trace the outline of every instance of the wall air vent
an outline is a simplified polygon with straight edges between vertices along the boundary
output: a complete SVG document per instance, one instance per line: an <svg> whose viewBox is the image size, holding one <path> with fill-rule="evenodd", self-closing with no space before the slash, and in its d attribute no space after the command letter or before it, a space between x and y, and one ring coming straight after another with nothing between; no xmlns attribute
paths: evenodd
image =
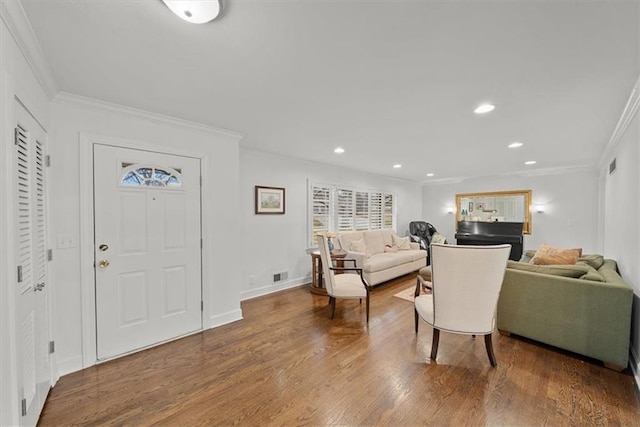
<svg viewBox="0 0 640 427"><path fill-rule="evenodd" d="M282 273L277 273L273 275L273 281L276 282L282 281L287 279L288 273L286 272L280 272Z"/></svg>
<svg viewBox="0 0 640 427"><path fill-rule="evenodd" d="M609 174L612 174L616 169L616 158L614 158L611 162L609 166Z"/></svg>

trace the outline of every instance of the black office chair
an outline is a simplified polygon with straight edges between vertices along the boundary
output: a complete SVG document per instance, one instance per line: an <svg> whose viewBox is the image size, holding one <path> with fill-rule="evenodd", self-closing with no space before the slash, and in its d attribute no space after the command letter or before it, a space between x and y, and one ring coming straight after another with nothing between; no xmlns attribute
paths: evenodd
<svg viewBox="0 0 640 427"><path fill-rule="evenodd" d="M421 249L427 251L426 265L430 265L430 250L431 239L433 235L437 232L436 228L431 224L427 222L421 221L413 221L409 223L409 235L412 242L419 243Z"/></svg>

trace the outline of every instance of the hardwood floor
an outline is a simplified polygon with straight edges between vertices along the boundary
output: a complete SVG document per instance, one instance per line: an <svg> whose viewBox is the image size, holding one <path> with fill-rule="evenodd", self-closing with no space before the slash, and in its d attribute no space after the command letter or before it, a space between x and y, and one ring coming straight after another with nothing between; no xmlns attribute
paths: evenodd
<svg viewBox="0 0 640 427"><path fill-rule="evenodd" d="M306 286L242 302L244 320L198 334L64 376L51 391L40 420L40 426L99 425L351 425L501 425L640 425L640 399L632 375L608 370L596 362L512 336L508 337L495 333L493 338L498 368L490 368L483 340L441 332L437 363L429 362L432 329L422 322L417 337L413 329L413 304L392 295L414 284L414 274L374 288L371 297L371 321L365 324L365 305L355 300L337 300L335 319L328 319L328 298L311 294Z"/></svg>

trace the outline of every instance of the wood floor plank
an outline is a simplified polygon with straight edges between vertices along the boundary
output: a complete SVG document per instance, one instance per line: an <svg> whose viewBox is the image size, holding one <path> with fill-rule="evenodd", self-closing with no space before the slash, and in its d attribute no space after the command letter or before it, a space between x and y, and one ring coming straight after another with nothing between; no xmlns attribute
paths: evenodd
<svg viewBox="0 0 640 427"><path fill-rule="evenodd" d="M604 368L600 363L519 337L494 334L493 339L498 368L490 367L483 339L441 333L437 362L429 359L432 329L422 322L418 335L413 332L413 304L392 295L415 284L414 274L375 287L371 296L371 318L368 326L365 321L365 305L355 300L337 300L335 319L329 319L328 298L311 294L306 286L242 302L244 320L184 338L64 376L51 391L39 422L40 426L105 425L437 425L640 425L640 397L629 371L620 373Z"/></svg>

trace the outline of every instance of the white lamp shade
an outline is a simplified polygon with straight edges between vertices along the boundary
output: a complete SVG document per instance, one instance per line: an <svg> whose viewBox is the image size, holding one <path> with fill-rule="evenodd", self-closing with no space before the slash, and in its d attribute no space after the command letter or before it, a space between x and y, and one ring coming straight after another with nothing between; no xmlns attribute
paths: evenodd
<svg viewBox="0 0 640 427"><path fill-rule="evenodd" d="M163 1L171 11L181 18L191 23L199 24L208 22L216 18L219 14L221 9L219 0L163 0Z"/></svg>

